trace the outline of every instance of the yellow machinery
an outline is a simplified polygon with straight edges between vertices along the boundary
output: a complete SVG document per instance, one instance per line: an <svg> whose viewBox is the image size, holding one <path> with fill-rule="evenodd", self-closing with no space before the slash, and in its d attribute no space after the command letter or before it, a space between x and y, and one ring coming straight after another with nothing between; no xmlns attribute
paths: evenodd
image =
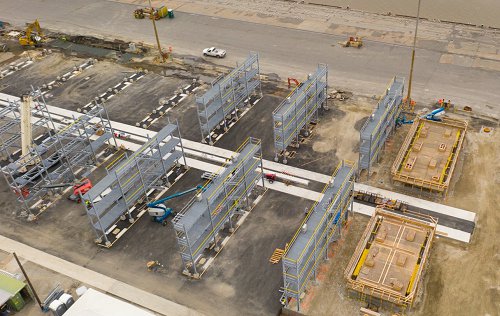
<svg viewBox="0 0 500 316"><path fill-rule="evenodd" d="M137 19L144 19L146 15L148 15L150 19L159 20L159 19L167 17L168 13L168 10L166 6L162 6L158 8L140 8L135 10L134 13L134 17Z"/></svg>
<svg viewBox="0 0 500 316"><path fill-rule="evenodd" d="M351 36L347 41L343 42L339 42L339 44L343 47L350 47L361 48L363 44L362 39L361 37L355 37Z"/></svg>
<svg viewBox="0 0 500 316"><path fill-rule="evenodd" d="M25 46L39 46L44 40L44 36L41 30L40 25L37 18L37 20L27 26L26 30L24 35L19 38L19 41L20 45Z"/></svg>

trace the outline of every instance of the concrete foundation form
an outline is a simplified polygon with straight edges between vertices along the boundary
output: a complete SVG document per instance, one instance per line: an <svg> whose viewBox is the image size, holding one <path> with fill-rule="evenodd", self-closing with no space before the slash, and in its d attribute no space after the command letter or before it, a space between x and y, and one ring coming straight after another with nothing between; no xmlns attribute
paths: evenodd
<svg viewBox="0 0 500 316"><path fill-rule="evenodd" d="M418 118L412 125L398 155L395 160L391 170L392 176L394 180L413 186L435 192L446 194L449 187L453 172L459 156L460 151L463 145L467 128L467 122L453 119L445 119L439 122Z"/></svg>
<svg viewBox="0 0 500 316"><path fill-rule="evenodd" d="M373 306L385 307L396 312L404 312L411 307L416 298L418 289L436 230L437 222L435 218L415 213L408 214L408 216L387 211L381 207L377 207L345 271L349 296L357 298Z"/></svg>

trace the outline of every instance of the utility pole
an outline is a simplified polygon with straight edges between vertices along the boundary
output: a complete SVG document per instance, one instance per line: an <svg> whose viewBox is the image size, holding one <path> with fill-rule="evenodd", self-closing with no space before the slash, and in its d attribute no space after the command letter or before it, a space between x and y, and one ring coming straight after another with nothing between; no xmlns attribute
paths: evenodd
<svg viewBox="0 0 500 316"><path fill-rule="evenodd" d="M412 80L414 64L415 56L416 44L419 21L420 12L421 0L418 0L417 18L414 37L412 54L411 65L409 77L408 90L406 101L406 107L412 111L413 112L414 110L412 105L411 104L411 96Z"/></svg>
<svg viewBox="0 0 500 316"><path fill-rule="evenodd" d="M28 276L15 252L13 252L13 255L24 276L34 296L42 311L43 311L43 305L32 284Z"/></svg>
<svg viewBox="0 0 500 316"><path fill-rule="evenodd" d="M160 56L161 60L161 62L164 62L165 60L164 56L162 52L158 34L157 30L153 8L151 2L151 0L149 0L149 4L151 11L150 17L152 21L154 29L156 40Z"/></svg>

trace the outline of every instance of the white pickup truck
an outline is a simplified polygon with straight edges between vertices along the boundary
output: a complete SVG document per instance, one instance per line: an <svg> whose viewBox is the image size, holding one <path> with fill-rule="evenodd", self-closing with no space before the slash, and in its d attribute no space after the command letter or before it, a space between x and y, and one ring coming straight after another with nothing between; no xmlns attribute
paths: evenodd
<svg viewBox="0 0 500 316"><path fill-rule="evenodd" d="M210 47L203 50L203 55L206 56L210 56L215 57L222 58L226 56L226 52L225 50L214 47Z"/></svg>

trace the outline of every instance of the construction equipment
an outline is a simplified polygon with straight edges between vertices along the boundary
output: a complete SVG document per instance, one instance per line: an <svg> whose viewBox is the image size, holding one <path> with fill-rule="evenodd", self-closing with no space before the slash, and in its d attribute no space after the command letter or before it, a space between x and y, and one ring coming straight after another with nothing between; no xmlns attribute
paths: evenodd
<svg viewBox="0 0 500 316"><path fill-rule="evenodd" d="M407 119L405 114L402 114L401 116L396 119L396 126L399 126L397 127L407 124L413 124L414 120L409 120Z"/></svg>
<svg viewBox="0 0 500 316"><path fill-rule="evenodd" d="M439 107L441 108L436 109L429 113L422 116L420 117L422 118L433 121L442 121L441 116L445 114L445 108L443 107Z"/></svg>
<svg viewBox="0 0 500 316"><path fill-rule="evenodd" d="M153 222L161 223L164 227L167 223L166 219L173 213L173 209L165 206L164 202L190 193L196 191L200 190L204 191L206 189L203 185L199 185L195 187L184 191L179 192L153 202L147 204L148 209L148 213L152 218Z"/></svg>
<svg viewBox="0 0 500 316"><path fill-rule="evenodd" d="M339 42L339 44L343 47L350 47L361 48L363 44L362 38L357 36L355 37L351 36L347 41L343 42Z"/></svg>
<svg viewBox="0 0 500 316"><path fill-rule="evenodd" d="M422 115L421 118L433 121L442 121L442 120L441 116L445 114L445 107L441 107L439 108L434 110L429 113ZM406 124L413 124L414 120L409 120L407 119L405 114L403 112L396 120L396 126L400 126Z"/></svg>
<svg viewBox="0 0 500 316"><path fill-rule="evenodd" d="M268 174L264 174L264 178L267 180L268 180L269 183L273 183L277 178L276 174L272 173L266 173Z"/></svg>
<svg viewBox="0 0 500 316"><path fill-rule="evenodd" d="M134 11L134 17L137 19L144 19L146 15L148 15L150 19L159 20L159 19L167 17L169 15L169 11L167 7L166 6L162 6L159 8L148 7L146 8L139 8L135 10ZM172 12L171 14L173 18L173 11L171 11Z"/></svg>
<svg viewBox="0 0 500 316"><path fill-rule="evenodd" d="M288 86L289 90L291 88L291 84L292 82L296 84L295 85L298 87L300 84L300 82L298 80L294 78L288 77Z"/></svg>
<svg viewBox="0 0 500 316"><path fill-rule="evenodd" d="M84 178L82 181L78 182L64 183L60 184L52 185L41 186L41 188L62 188L66 187L73 186L73 193L67 198L70 200L79 203L81 202L81 196L88 192L92 187L92 184L89 178Z"/></svg>
<svg viewBox="0 0 500 316"><path fill-rule="evenodd" d="M134 10L134 17L137 19L144 19L145 15L145 10L141 8L139 9Z"/></svg>
<svg viewBox="0 0 500 316"><path fill-rule="evenodd" d="M158 261L156 260L151 260L153 261L148 261L146 264L147 270L150 272L160 272L165 273L167 272L165 266Z"/></svg>
<svg viewBox="0 0 500 316"><path fill-rule="evenodd" d="M29 46L34 47L39 46L44 42L45 38L41 30L41 28L38 19L32 23L28 25L25 31L25 34L19 38L19 41L20 45L25 46Z"/></svg>

